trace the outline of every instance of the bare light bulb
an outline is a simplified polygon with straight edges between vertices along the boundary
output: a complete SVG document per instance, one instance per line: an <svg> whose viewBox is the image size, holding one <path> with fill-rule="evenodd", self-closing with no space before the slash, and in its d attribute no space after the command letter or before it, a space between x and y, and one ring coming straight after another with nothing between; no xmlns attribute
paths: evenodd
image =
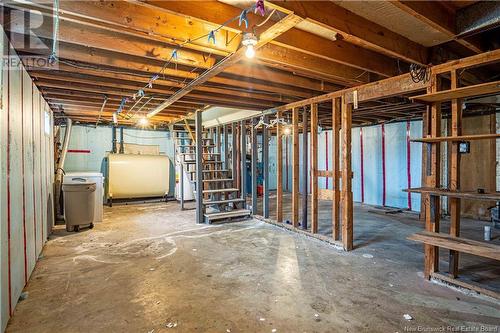
<svg viewBox="0 0 500 333"><path fill-rule="evenodd" d="M254 57L255 55L255 51L253 45L249 44L246 47L246 51L245 53L246 57L250 59Z"/></svg>
<svg viewBox="0 0 500 333"><path fill-rule="evenodd" d="M291 133L291 131L290 126L289 128L288 126L284 128L283 133L285 135L290 135Z"/></svg>
<svg viewBox="0 0 500 333"><path fill-rule="evenodd" d="M139 119L139 125L143 126L147 126L149 122L147 118L143 117Z"/></svg>

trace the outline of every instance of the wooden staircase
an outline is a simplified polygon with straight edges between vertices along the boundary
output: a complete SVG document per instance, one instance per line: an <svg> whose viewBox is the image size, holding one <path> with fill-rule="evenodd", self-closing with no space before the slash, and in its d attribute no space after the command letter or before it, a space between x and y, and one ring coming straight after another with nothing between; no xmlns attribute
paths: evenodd
<svg viewBox="0 0 500 333"><path fill-rule="evenodd" d="M207 131L203 133L203 159L202 163L203 167L202 173L203 179L203 197L202 206L204 219L206 223L220 222L246 218L250 216L251 212L245 206L245 200L241 197L241 193L240 189L236 187L231 168L232 163L223 159L220 147L220 142L217 143L212 132ZM192 134L192 130L185 127L184 129L174 130L175 140L176 161L180 166L183 173L187 173L190 182L193 188L197 191L196 186L196 147L194 138ZM181 175L181 180L185 175Z"/></svg>

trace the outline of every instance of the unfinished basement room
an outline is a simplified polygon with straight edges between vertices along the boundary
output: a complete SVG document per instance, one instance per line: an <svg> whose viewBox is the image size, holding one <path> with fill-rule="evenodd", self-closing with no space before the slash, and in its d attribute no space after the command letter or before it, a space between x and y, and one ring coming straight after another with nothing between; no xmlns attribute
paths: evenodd
<svg viewBox="0 0 500 333"><path fill-rule="evenodd" d="M1 0L0 5L0 96L0 332L19 333L137 332L141 333L198 332L202 333L471 332L500 332L500 1L449 1L117 0Z"/></svg>

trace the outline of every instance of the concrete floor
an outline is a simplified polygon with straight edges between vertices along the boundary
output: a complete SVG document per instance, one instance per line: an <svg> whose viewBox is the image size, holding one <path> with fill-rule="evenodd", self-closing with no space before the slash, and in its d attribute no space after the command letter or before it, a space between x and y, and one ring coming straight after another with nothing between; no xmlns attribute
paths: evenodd
<svg viewBox="0 0 500 333"><path fill-rule="evenodd" d="M175 202L105 208L105 221L94 228L77 233L68 233L59 227L48 242L26 289L29 297L19 303L6 332L288 332L402 332L420 327L464 326L480 329L482 325L493 328L500 324L500 303L491 299L472 296L424 280L420 272L423 260L420 246L401 246L407 242L400 235L407 226L383 215L368 212L368 208L356 206L356 214L370 217L356 223L365 230L364 236L358 232L357 250L349 253L342 252L323 242L255 220L221 225L195 225L195 211L180 211ZM406 321L403 314L410 314L414 320ZM366 233L370 224L372 232Z"/></svg>

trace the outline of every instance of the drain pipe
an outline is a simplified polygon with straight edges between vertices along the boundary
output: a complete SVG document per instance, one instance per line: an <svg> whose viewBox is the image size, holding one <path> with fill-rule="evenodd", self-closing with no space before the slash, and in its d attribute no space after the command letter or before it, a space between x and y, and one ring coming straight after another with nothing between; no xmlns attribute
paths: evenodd
<svg viewBox="0 0 500 333"><path fill-rule="evenodd" d="M121 127L120 128L120 154L123 154L124 152L124 130L123 126Z"/></svg>
<svg viewBox="0 0 500 333"><path fill-rule="evenodd" d="M63 143L61 154L57 163L55 181L55 209L57 220L60 221L64 220L63 211L61 205L61 193L64 171L64 166L70 140L72 128L72 120L67 117L67 124L64 138Z"/></svg>
<svg viewBox="0 0 500 333"><path fill-rule="evenodd" d="M112 153L117 153L117 144L116 131L116 127L114 124L112 127Z"/></svg>

